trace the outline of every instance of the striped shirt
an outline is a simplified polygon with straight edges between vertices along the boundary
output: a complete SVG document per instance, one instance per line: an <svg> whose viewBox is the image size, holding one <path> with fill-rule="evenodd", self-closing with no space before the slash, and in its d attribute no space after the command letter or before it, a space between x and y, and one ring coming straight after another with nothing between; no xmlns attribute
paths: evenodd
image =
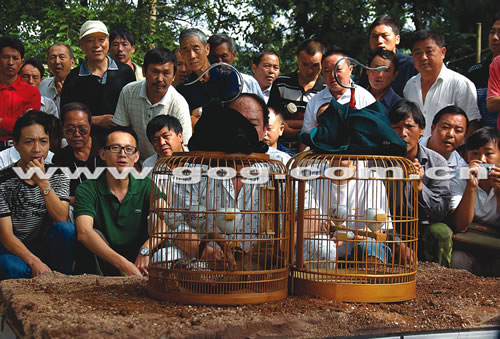
<svg viewBox="0 0 500 339"><path fill-rule="evenodd" d="M0 218L11 216L12 222L12 227L15 236L24 242L33 241L46 234L52 226L52 222L48 214L44 199L38 186L28 184L17 176L13 169L14 164L0 171ZM52 188L61 201L69 201L69 180L63 173L58 170L48 179ZM51 166L46 164L46 171Z"/></svg>
<svg viewBox="0 0 500 339"><path fill-rule="evenodd" d="M268 101L268 105L277 109L284 114L284 119L289 120L303 120L307 104L315 95L326 87L323 80L323 77L320 75L311 89L305 91L303 87L299 84L297 71L291 74L279 76L274 82L272 86L270 96ZM290 103L294 104L296 108L296 113L291 112L287 108Z"/></svg>

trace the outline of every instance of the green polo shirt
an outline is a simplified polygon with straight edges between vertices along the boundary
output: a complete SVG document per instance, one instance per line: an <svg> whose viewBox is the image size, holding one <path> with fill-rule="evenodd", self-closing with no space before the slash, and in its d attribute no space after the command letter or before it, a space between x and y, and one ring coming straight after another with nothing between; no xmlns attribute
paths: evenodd
<svg viewBox="0 0 500 339"><path fill-rule="evenodd" d="M148 221L151 181L149 177L142 179L136 179L129 173L129 190L121 203L111 191L106 180L106 171L97 179L90 179L85 181L77 187L75 194L75 213L76 217L83 215L91 216L94 220L94 227L102 232L108 241L112 249L131 260L135 260L140 247L144 243L148 237Z"/></svg>

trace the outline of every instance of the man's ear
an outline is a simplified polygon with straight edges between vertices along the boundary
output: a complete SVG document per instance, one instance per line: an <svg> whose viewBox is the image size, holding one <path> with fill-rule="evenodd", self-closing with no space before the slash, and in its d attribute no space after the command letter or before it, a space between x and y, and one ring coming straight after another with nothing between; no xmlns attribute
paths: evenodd
<svg viewBox="0 0 500 339"><path fill-rule="evenodd" d="M442 47L441 52L442 50L443 57L443 61L446 55L446 50L447 52L446 47Z"/></svg>
<svg viewBox="0 0 500 339"><path fill-rule="evenodd" d="M100 149L99 150L99 155L101 159L102 160L104 161L105 160L104 157L104 151L106 151L102 148Z"/></svg>
<svg viewBox="0 0 500 339"><path fill-rule="evenodd" d="M142 69L142 73L144 78L146 77L146 68L143 67Z"/></svg>
<svg viewBox="0 0 500 339"><path fill-rule="evenodd" d="M436 126L433 124L431 126L431 135L434 130Z"/></svg>
<svg viewBox="0 0 500 339"><path fill-rule="evenodd" d="M396 42L396 46L399 45L400 41L400 35L396 35L396 40L395 38Z"/></svg>
<svg viewBox="0 0 500 339"><path fill-rule="evenodd" d="M75 65L75 59L73 58L71 58L71 67L72 69Z"/></svg>
<svg viewBox="0 0 500 339"><path fill-rule="evenodd" d="M254 64L252 64L251 69L254 75L255 75L257 66Z"/></svg>

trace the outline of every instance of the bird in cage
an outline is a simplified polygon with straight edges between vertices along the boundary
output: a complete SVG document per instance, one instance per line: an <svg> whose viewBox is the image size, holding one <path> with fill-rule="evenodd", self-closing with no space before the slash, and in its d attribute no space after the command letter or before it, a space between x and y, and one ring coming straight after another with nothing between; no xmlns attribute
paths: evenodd
<svg viewBox="0 0 500 339"><path fill-rule="evenodd" d="M383 263L391 262L392 254L392 249L384 244L384 234L392 230L392 223L384 184L374 173L370 179L359 179L359 174L365 170L366 165L364 161L354 160L347 158L339 158L329 162L316 163L315 165L324 178L313 180L312 186L319 209L316 219L318 220L316 230L305 236L304 247L304 259L310 262L311 268L335 268L335 263L342 259L355 260L361 259L374 262ZM332 176L339 179L330 179Z"/></svg>

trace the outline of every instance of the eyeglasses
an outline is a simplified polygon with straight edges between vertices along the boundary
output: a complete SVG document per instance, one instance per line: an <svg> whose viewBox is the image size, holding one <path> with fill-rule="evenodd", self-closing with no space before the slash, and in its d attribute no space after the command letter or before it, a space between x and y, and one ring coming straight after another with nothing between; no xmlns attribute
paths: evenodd
<svg viewBox="0 0 500 339"><path fill-rule="evenodd" d="M80 127L69 127L64 129L64 132L68 134L74 134L77 129L80 135L85 135L89 132L89 128L85 127L84 127L78 126Z"/></svg>
<svg viewBox="0 0 500 339"><path fill-rule="evenodd" d="M137 148L129 145L123 146L117 144L113 144L104 147L105 150L109 150L112 153L120 153L123 149L125 153L125 154L130 155L134 154L137 152Z"/></svg>

